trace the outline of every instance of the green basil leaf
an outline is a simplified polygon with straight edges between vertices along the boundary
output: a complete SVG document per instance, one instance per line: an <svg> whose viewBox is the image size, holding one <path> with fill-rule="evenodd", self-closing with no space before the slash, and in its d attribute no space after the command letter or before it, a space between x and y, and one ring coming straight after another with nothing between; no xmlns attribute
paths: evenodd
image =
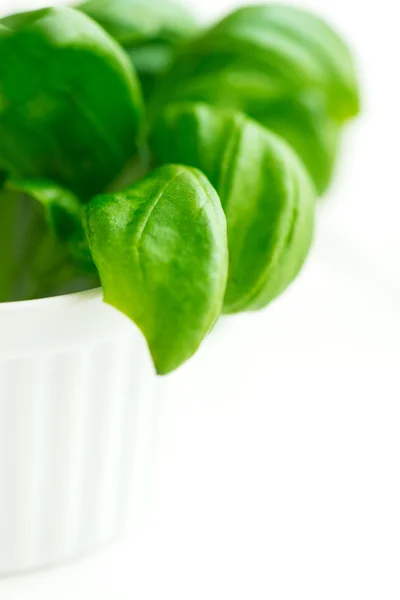
<svg viewBox="0 0 400 600"><path fill-rule="evenodd" d="M151 113L153 122L168 103L181 102L201 102L242 111L282 137L294 148L306 166L319 193L325 193L333 174L342 124L359 112L359 93L354 61L346 44L325 22L308 12L286 6L267 5L242 8L236 11L186 46L176 59L168 73L157 87L152 100Z"/></svg>
<svg viewBox="0 0 400 600"><path fill-rule="evenodd" d="M44 216L50 231L57 239L66 244L71 256L81 268L89 274L96 275L96 269L91 256L82 222L83 213L82 205L78 198L69 190L53 182L44 180L22 180L12 179L5 182L5 189L25 195L39 202L43 208Z"/></svg>
<svg viewBox="0 0 400 600"><path fill-rule="evenodd" d="M193 17L184 7L172 0L89 0L76 7L96 21L126 49L139 75L146 98L150 95L156 81L169 65L176 49L181 46L183 42L190 38L197 30Z"/></svg>
<svg viewBox="0 0 400 600"><path fill-rule="evenodd" d="M180 4L171 0L110 0L88 0L76 7L98 22L122 45L126 47L134 47L150 40L160 40L172 42L186 38L189 30L193 32L196 28L192 15Z"/></svg>
<svg viewBox="0 0 400 600"><path fill-rule="evenodd" d="M157 41L151 41L136 47L125 48L129 57L135 67L139 77L145 99L150 98L158 82L171 65L176 52L176 46L167 42Z"/></svg>
<svg viewBox="0 0 400 600"><path fill-rule="evenodd" d="M14 253L15 243L14 245L15 225L17 222L17 204L13 202L12 193L0 190L0 302L5 302L13 299L13 277L16 262Z"/></svg>
<svg viewBox="0 0 400 600"><path fill-rule="evenodd" d="M39 180L24 180L12 179L7 181L5 185L6 189L16 192L20 192L37 200L43 207L46 219L51 231L62 241L68 241L74 234L81 225L81 204L78 199L73 193L51 181Z"/></svg>
<svg viewBox="0 0 400 600"><path fill-rule="evenodd" d="M325 106L318 95L305 95L297 97L285 98L272 102L260 109L256 108L252 111L247 111L253 118L278 135L286 140L302 160L310 175L319 194L324 194L329 186L335 171L341 135L341 126L327 114Z"/></svg>
<svg viewBox="0 0 400 600"><path fill-rule="evenodd" d="M86 210L86 231L94 261L98 269L104 292L104 300L121 311L135 322L145 335L158 373L165 374L175 369L193 354L220 314L226 283L227 261L226 222L217 194L203 174L194 169L175 165L168 165L152 171L147 177L124 191L115 194L98 196L91 201Z"/></svg>
<svg viewBox="0 0 400 600"><path fill-rule="evenodd" d="M141 134L143 111L141 92L132 67L122 48L100 27L82 12L60 6L3 18L3 24L9 29L0 36L0 168L7 170L13 177L51 179L70 189L80 197L87 199L105 188L119 173L127 162L137 151Z"/></svg>
<svg viewBox="0 0 400 600"><path fill-rule="evenodd" d="M269 78L248 70L240 71L236 69L220 72L211 70L207 74L176 85L176 93L172 92L171 97L178 96L186 102L202 102L218 107L235 109L244 112L263 125L285 139L294 149L302 160L311 176L319 194L323 194L329 186L334 172L339 145L341 126L327 114L325 104L320 94L305 93L301 95L291 95L286 97L276 96L272 82Z"/></svg>
<svg viewBox="0 0 400 600"><path fill-rule="evenodd" d="M296 276L306 257L312 238L315 208L315 190L304 167L292 149L281 139L241 113L213 108L203 104L169 105L158 122L154 132L153 149L159 163L178 162L201 169L218 192L227 219L229 255L229 273L224 305L224 311L228 313L262 308L284 290Z"/></svg>
<svg viewBox="0 0 400 600"><path fill-rule="evenodd" d="M287 6L262 5L241 8L229 15L186 47L175 62L163 86L180 99L180 90L173 87L179 82L186 86L191 79L196 86L196 78L212 75L237 72L238 79L248 72L252 74L255 86L254 94L258 95L257 74L263 83L265 99L287 97L315 90L324 95L329 114L340 123L359 113L359 92L353 57L344 41L323 21L309 12ZM249 84L249 96L252 90Z"/></svg>
<svg viewBox="0 0 400 600"><path fill-rule="evenodd" d="M7 181L0 191L0 302L34 299L85 290L99 285L98 277L87 244L84 252L83 231L80 216L80 208L78 200L69 192L49 182L19 181Z"/></svg>
<svg viewBox="0 0 400 600"><path fill-rule="evenodd" d="M291 6L269 4L271 5L250 6L239 9L226 17L216 28L216 36L224 36L238 40L249 47L250 52L259 50L261 60L277 67L277 73L297 88L303 90L314 86L326 93L329 114L340 122L357 115L360 107L360 102L357 76L353 57L347 44L328 23L313 13ZM275 47L277 54L273 56Z"/></svg>

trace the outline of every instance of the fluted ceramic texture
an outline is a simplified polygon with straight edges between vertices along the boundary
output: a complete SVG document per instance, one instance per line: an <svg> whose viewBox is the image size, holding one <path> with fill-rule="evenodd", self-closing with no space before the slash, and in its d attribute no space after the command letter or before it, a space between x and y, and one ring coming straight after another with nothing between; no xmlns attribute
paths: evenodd
<svg viewBox="0 0 400 600"><path fill-rule="evenodd" d="M30 351L26 356L0 357L0 575L39 567L83 554L116 535L124 522L131 484L133 502L137 507L142 503L147 484L153 432L154 402L149 361L141 335L127 321L104 336L79 340L79 345L62 350L61 346L53 343L35 355Z"/></svg>

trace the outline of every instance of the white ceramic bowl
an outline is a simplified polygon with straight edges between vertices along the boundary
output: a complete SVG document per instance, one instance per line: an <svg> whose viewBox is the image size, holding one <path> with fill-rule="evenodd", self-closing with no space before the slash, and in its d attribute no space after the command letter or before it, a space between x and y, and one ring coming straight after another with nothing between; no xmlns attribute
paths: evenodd
<svg viewBox="0 0 400 600"><path fill-rule="evenodd" d="M102 302L101 289L49 299L0 304L0 575L41 567L86 553L116 535L123 524L131 483L137 506L141 505L147 477L152 443L155 403L153 392L154 375L143 336L127 318Z"/></svg>

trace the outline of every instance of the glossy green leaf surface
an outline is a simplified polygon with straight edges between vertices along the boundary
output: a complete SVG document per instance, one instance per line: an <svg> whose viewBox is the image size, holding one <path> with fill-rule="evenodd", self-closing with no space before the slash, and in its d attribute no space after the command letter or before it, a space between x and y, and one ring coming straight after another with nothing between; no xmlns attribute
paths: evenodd
<svg viewBox="0 0 400 600"><path fill-rule="evenodd" d="M195 169L174 165L167 165L153 171L144 179L124 191L111 195L99 195L91 201L86 210L86 229L91 251L100 276L106 302L117 308L133 320L145 334L158 374L165 374L175 369L193 354L220 314L225 290L228 258L227 254L226 223L218 196L206 177Z"/></svg>
<svg viewBox="0 0 400 600"><path fill-rule="evenodd" d="M156 81L169 65L176 50L186 40L195 34L197 27L191 14L181 5L171 0L89 0L76 7L96 21L126 49L137 71L145 91L146 97L150 94Z"/></svg>
<svg viewBox="0 0 400 600"><path fill-rule="evenodd" d="M122 48L98 25L81 12L61 6L12 16L1 21L6 28L0 37L0 167L14 177L51 179L67 187L84 200L104 189L119 173L130 158L136 153L142 124L142 102L140 89L132 67Z"/></svg>
<svg viewBox="0 0 400 600"><path fill-rule="evenodd" d="M292 149L281 139L241 113L213 108L204 104L184 104L167 107L157 124L153 138L153 150L159 162L178 162L198 168L204 172L218 192L227 219L229 255L229 273L224 305L224 312L235 312L262 308L286 288L297 274L304 261L310 246L313 230L316 194L306 170Z"/></svg>

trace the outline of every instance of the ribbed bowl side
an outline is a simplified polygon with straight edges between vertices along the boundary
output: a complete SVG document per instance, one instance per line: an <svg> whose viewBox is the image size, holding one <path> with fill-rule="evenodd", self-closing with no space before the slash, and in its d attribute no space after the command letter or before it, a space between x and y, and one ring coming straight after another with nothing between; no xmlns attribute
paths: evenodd
<svg viewBox="0 0 400 600"><path fill-rule="evenodd" d="M134 499L140 504L140 495L145 493L153 430L154 404L152 377L145 349L136 332L98 345L86 346L66 352L0 361L0 575L40 567L85 553L116 535L123 523L130 482L134 483Z"/></svg>

